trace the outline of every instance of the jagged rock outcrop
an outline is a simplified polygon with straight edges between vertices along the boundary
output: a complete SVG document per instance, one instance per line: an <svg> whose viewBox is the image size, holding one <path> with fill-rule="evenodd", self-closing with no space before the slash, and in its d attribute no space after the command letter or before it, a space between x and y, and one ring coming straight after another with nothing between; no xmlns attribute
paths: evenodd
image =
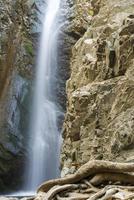
<svg viewBox="0 0 134 200"><path fill-rule="evenodd" d="M63 135L64 139L61 157L62 171L62 175L74 172L77 168L91 159L101 159L119 161L127 161L129 162L133 160L134 146L134 91L134 51L133 47L134 43L134 2L130 0L98 0L94 1L87 1L86 7L89 12L90 20L90 24L87 24L88 28L84 35L77 42L74 46L72 51L71 68L71 75L66 88L68 101L67 102L67 112L65 118L63 129ZM81 1L77 1L78 6L82 8L85 2Z"/></svg>

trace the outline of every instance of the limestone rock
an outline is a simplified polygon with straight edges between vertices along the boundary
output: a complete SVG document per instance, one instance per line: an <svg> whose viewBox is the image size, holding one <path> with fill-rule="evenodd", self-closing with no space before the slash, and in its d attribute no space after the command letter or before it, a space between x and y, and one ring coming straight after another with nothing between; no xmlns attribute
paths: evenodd
<svg viewBox="0 0 134 200"><path fill-rule="evenodd" d="M134 151L134 80L134 51L133 47L134 41L134 2L130 0L103 0L99 1L87 1L93 7L94 13L89 24L87 24L87 30L83 36L77 41L73 48L70 66L71 70L71 75L66 87L67 95L67 110L63 127L63 135L64 139L61 156L61 164L63 169L74 166L77 168L91 159L101 159L121 161L127 161L129 157L132 158ZM80 0L76 6L82 7L86 3Z"/></svg>

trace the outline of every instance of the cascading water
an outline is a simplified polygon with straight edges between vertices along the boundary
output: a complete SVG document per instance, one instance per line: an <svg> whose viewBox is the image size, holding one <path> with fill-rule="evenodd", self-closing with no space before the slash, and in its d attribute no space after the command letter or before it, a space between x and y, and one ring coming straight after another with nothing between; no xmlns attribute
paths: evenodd
<svg viewBox="0 0 134 200"><path fill-rule="evenodd" d="M59 162L60 140L60 134L57 127L57 116L58 110L56 106L54 90L55 86L55 79L57 64L57 41L59 28L58 17L60 6L60 0L47 0L47 6L44 18L39 50L37 64L35 87L34 98L33 109L30 126L30 132L29 130L30 137L29 146L31 149L29 156L28 167L26 176L26 190L31 191L35 191L38 185L42 183L43 181L48 179L57 177L59 174Z"/></svg>

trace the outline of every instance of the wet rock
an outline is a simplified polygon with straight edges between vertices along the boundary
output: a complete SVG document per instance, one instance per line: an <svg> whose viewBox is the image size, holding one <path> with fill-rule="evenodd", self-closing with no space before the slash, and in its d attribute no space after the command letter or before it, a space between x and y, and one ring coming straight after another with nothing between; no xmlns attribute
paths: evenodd
<svg viewBox="0 0 134 200"><path fill-rule="evenodd" d="M22 169L24 162L23 163L25 152L24 147L24 134L22 134L26 131L27 123L23 124L23 131L21 125L21 124L24 119L27 121L29 112L28 101L26 106L24 103L26 98L30 99L30 92L31 82L34 72L34 67L33 67L35 52L35 48L33 44L33 40L35 40L31 34L32 23L33 15L35 12L32 8L33 3L29 1L6 1L0 0L0 13L1 23L0 32L1 30L0 39L1 46L0 49L0 139L0 187L3 192L17 185L21 182L21 178ZM11 181L13 177L17 177L15 178L11 186ZM18 180L19 175L20 179Z"/></svg>

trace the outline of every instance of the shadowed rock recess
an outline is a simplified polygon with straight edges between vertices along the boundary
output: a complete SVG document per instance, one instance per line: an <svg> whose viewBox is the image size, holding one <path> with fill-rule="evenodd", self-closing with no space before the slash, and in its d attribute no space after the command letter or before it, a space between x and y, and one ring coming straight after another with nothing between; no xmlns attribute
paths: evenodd
<svg viewBox="0 0 134 200"><path fill-rule="evenodd" d="M28 1L20 1L22 0L13 1L5 0L7 1L0 0L0 61L0 193L7 189L9 187L11 188L18 184L18 176L22 170L24 151L23 143L24 137L23 133L25 132L27 118L28 116L28 110L27 105L29 100L28 93L31 80L32 72L31 68L33 64L34 57L32 39L32 34L30 31L30 27L34 20L32 13L32 4ZM13 179L12 184L10 181Z"/></svg>
<svg viewBox="0 0 134 200"><path fill-rule="evenodd" d="M63 129L63 136L64 138L61 157L62 176L69 173L74 173L75 170L88 161L93 159L118 161L122 162L130 162L134 160L134 1L130 0L102 0L86 1L80 0L75 3L77 9L77 13L81 13L75 18L82 30L86 29L84 34L73 47L70 67L71 69L71 74L70 78L67 82L66 88L67 96L67 111L65 118Z"/></svg>

